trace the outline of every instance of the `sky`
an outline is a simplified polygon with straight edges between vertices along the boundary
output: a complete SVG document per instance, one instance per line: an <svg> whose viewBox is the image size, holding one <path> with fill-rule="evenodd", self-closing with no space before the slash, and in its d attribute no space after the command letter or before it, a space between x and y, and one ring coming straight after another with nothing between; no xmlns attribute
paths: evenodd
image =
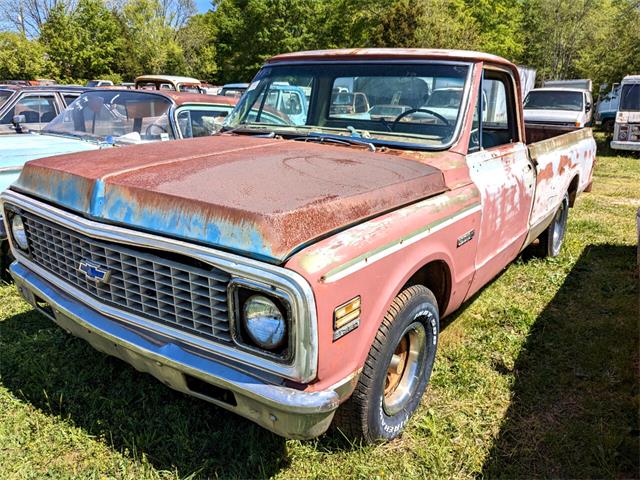
<svg viewBox="0 0 640 480"><path fill-rule="evenodd" d="M203 13L210 9L211 7L211 0L195 0L196 6L199 13Z"/></svg>

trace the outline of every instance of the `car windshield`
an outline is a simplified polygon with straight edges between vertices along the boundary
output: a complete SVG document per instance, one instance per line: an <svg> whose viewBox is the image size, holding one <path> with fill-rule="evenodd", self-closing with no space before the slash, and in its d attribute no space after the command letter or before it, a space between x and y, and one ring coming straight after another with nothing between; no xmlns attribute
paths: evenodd
<svg viewBox="0 0 640 480"><path fill-rule="evenodd" d="M393 144L402 147L442 148L452 143L458 130L462 115L464 93L467 89L469 66L434 63L388 64L346 63L267 66L260 71L236 108L228 117L224 129L268 130L282 134L290 133L297 136L320 133L361 137L370 143ZM455 89L454 100L447 103L451 113L445 116L429 109L429 97L440 89ZM287 84L290 90L300 92L293 102L273 103L274 93Z"/></svg>
<svg viewBox="0 0 640 480"><path fill-rule="evenodd" d="M178 86L179 90L183 92L197 93L201 93L200 87L198 84L194 84L180 83Z"/></svg>
<svg viewBox="0 0 640 480"><path fill-rule="evenodd" d="M629 84L623 85L619 107L619 111L640 111L640 82L635 84Z"/></svg>
<svg viewBox="0 0 640 480"><path fill-rule="evenodd" d="M531 91L524 100L524 109L558 110L579 111L583 111L583 92L565 91L558 90L554 91Z"/></svg>
<svg viewBox="0 0 640 480"><path fill-rule="evenodd" d="M0 106L2 106L6 101L13 93L13 91L9 90L0 90Z"/></svg>
<svg viewBox="0 0 640 480"><path fill-rule="evenodd" d="M103 91L85 93L72 103L43 129L44 133L58 134L75 136L98 141L112 141L117 144L128 144L173 139L174 135L169 124L168 115L171 103L168 99L160 95L131 91Z"/></svg>

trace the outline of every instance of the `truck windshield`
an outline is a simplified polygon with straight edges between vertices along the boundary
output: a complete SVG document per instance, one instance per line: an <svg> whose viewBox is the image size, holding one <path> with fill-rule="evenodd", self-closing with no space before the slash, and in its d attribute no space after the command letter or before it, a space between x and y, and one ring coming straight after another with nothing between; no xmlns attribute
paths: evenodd
<svg viewBox="0 0 640 480"><path fill-rule="evenodd" d="M583 111L583 96L582 92L568 91L556 90L558 91L546 91L540 90L529 92L524 102L524 109L562 110L575 111Z"/></svg>
<svg viewBox="0 0 640 480"><path fill-rule="evenodd" d="M622 86L622 90L619 107L619 111L640 111L640 82L635 84L628 84Z"/></svg>
<svg viewBox="0 0 640 480"><path fill-rule="evenodd" d="M109 137L116 143L140 143L149 141L166 140L174 138L168 119L168 112L172 103L164 96L153 94L131 91L106 91L88 92L83 94L56 117L43 129L43 133L59 134L72 136L99 141L104 141Z"/></svg>
<svg viewBox="0 0 640 480"><path fill-rule="evenodd" d="M236 108L225 121L225 130L253 129L302 136L313 133L322 133L363 137L370 143L391 144L409 148L416 145L427 148L444 148L452 143L458 131L464 107L470 69L468 65L428 63L416 64L345 63L267 66L260 71ZM431 94L447 98L445 109L438 100L436 109L430 105ZM286 98L278 94L284 91L292 92ZM282 100L274 103L275 96Z"/></svg>

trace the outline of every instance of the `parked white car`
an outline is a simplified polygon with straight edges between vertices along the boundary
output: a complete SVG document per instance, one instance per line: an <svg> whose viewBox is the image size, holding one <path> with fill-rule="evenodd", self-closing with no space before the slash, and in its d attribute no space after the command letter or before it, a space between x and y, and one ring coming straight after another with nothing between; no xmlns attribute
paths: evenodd
<svg viewBox="0 0 640 480"><path fill-rule="evenodd" d="M611 149L640 151L640 75L627 76L622 80L620 92L620 100L616 117L613 139L611 143Z"/></svg>
<svg viewBox="0 0 640 480"><path fill-rule="evenodd" d="M560 126L568 127L570 129L580 128L592 125L593 103L591 92L585 89L569 88L538 88L530 91L524 101L524 118L526 123L533 124Z"/></svg>

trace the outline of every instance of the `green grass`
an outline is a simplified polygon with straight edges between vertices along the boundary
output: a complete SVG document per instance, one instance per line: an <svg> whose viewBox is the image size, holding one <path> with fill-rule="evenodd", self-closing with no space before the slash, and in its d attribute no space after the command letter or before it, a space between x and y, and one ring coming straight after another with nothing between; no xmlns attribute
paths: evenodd
<svg viewBox="0 0 640 480"><path fill-rule="evenodd" d="M286 441L210 404L176 393L124 363L94 351L87 344L64 333L22 302L12 285L0 285L0 478L96 478L273 477L285 479L304 477L410 478L420 476L451 478L484 476L509 478L558 477L568 478L639 477L639 371L638 280L636 270L635 212L640 205L640 160L606 152L597 161L593 192L581 196L571 214L564 252L556 259L540 260L525 254L451 318L445 320L433 379L420 409L400 439L386 445L364 446L349 443L336 432L308 442Z"/></svg>

